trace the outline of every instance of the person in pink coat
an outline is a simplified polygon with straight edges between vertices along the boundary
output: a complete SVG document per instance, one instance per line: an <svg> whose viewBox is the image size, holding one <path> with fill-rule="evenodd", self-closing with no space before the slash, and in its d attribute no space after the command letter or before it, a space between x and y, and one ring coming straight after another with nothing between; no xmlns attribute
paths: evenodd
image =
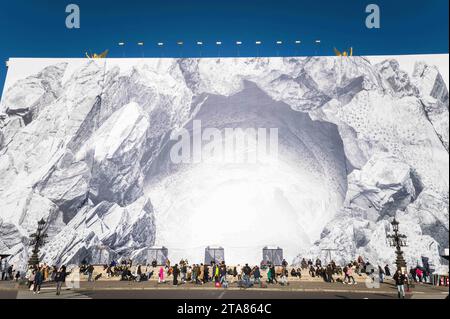
<svg viewBox="0 0 450 319"><path fill-rule="evenodd" d="M164 283L164 268L161 266L159 270L158 279L158 283Z"/></svg>

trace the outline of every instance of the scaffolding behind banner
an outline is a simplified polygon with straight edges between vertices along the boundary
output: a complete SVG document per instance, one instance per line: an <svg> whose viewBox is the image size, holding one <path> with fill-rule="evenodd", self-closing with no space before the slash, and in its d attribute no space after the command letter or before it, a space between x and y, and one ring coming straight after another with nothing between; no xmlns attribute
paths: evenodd
<svg viewBox="0 0 450 319"><path fill-rule="evenodd" d="M283 257L283 249L279 247L275 247L267 246L265 247L264 247L262 252L263 256L263 260L262 262L263 264L267 264L269 263L278 266L282 265Z"/></svg>
<svg viewBox="0 0 450 319"><path fill-rule="evenodd" d="M214 263L219 264L223 261L225 261L224 248L223 248L219 246L209 246L205 248L205 264L209 265L212 262L216 262Z"/></svg>
<svg viewBox="0 0 450 319"><path fill-rule="evenodd" d="M149 248L148 252L147 263L152 264L155 260L157 264L158 265L165 265L168 259L168 250L166 247L162 246L154 246Z"/></svg>

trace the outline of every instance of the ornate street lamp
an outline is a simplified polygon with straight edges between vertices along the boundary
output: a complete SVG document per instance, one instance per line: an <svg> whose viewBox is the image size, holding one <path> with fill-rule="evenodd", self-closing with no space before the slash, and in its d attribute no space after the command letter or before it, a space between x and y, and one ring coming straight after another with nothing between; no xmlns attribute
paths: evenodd
<svg viewBox="0 0 450 319"><path fill-rule="evenodd" d="M406 268L406 262L403 256L403 252L400 247L404 247L408 246L406 240L407 236L399 233L399 223L394 217L394 219L391 223L393 231L393 233L387 235L387 238L389 243L391 247L395 247L396 249L395 254L396 252L396 260L397 270L407 269Z"/></svg>
<svg viewBox="0 0 450 319"><path fill-rule="evenodd" d="M32 252L33 253L30 259L29 260L29 265L34 266L38 265L39 263L39 248L45 245L45 239L47 238L47 234L44 233L44 228L46 223L43 218L38 222L38 227L36 233L31 234L30 237L31 238L30 245L34 246Z"/></svg>

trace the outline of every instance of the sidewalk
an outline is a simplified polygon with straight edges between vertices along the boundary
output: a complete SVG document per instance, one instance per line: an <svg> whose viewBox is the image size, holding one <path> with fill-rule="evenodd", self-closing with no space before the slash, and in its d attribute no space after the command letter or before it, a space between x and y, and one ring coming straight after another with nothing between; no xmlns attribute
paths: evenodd
<svg viewBox="0 0 450 319"><path fill-rule="evenodd" d="M363 282L354 285L350 285L339 283L330 283L313 281L293 281L287 286L275 285L270 285L266 288L248 288L248 290L271 291L292 291L315 292L340 292L397 294L397 290L392 281L388 281L379 285L379 287L374 287ZM222 288L216 288L213 283L198 285L191 283L182 284L174 287L170 281L159 285L157 281L152 280L141 282L119 281L103 281L89 282L81 281L77 289L86 290L180 290L225 290ZM409 293L418 294L429 294L444 295L449 293L448 287L438 286L432 286L428 284L416 284ZM26 286L20 286L14 282L0 282L0 290L27 290ZM56 288L54 283L44 283L41 289L47 290ZM237 286L237 283L231 283L228 290L246 290Z"/></svg>
<svg viewBox="0 0 450 319"><path fill-rule="evenodd" d="M96 282L80 282L80 287L75 289L64 287L61 296L55 296L55 283L46 283L42 286L41 294L35 295L24 285L8 282L4 283L0 282L0 298L25 299L87 299L94 298L113 299L117 298L126 299L166 299L180 298L185 299L193 298L210 299L224 298L239 299L253 298L260 299L306 299L340 298L379 299L397 299L397 291L392 282L384 283L378 288L371 288L362 282L356 285L346 285L339 283L311 282L294 282L288 286L270 285L266 288L252 288L246 289L240 288L234 283L227 289L217 288L211 283L204 285L195 285L190 283L173 287L172 283L159 284L155 281L137 282L115 281L100 281ZM429 285L417 285L414 289L406 293L406 298L417 299L445 299L449 295L448 287L437 287Z"/></svg>

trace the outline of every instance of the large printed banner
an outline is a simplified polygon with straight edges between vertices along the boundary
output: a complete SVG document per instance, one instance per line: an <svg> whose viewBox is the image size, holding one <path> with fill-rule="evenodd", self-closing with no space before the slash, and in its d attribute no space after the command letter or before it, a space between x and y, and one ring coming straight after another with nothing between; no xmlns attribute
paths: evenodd
<svg viewBox="0 0 450 319"><path fill-rule="evenodd" d="M169 259L177 262L183 257L194 263L204 262L205 246L223 246L227 264L260 263L263 247L281 247L288 262L298 262L303 258L330 257L341 263L362 255L374 264L392 264L396 257L386 238L394 215L409 244L404 250L408 265L415 265L425 256L436 269L442 265L440 251L449 245L449 134L448 55L419 56L162 59L10 59L7 79L0 106L0 253L13 254L13 261L25 265L30 255L29 237L42 217L46 222L47 242L42 251L42 261L51 264L75 264L85 259L97 264L124 257L145 263L151 246L167 246Z"/></svg>

